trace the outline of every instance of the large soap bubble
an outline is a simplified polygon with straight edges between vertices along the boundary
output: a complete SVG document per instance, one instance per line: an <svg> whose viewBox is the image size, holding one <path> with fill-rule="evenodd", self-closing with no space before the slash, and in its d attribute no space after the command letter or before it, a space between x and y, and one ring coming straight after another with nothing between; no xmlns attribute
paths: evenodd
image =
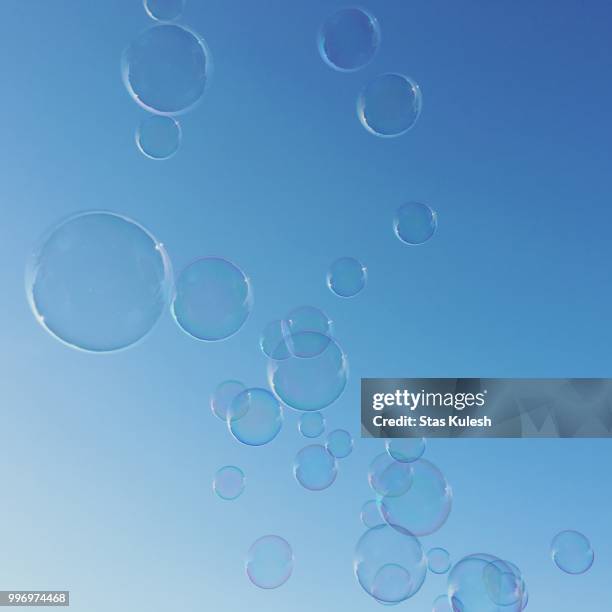
<svg viewBox="0 0 612 612"><path fill-rule="evenodd" d="M201 98L208 82L211 65L209 54L205 42L193 32L184 27L174 24L164 23L149 28L140 34L123 53L121 64L123 81L131 97L142 107L152 112L160 114L178 114L192 108Z"/></svg>
<svg viewBox="0 0 612 612"><path fill-rule="evenodd" d="M233 401L246 387L242 382L235 380L226 380L219 384L215 389L210 399L210 404L212 412L221 420L225 422L227 419L227 415Z"/></svg>
<svg viewBox="0 0 612 612"><path fill-rule="evenodd" d="M388 439L385 443L386 449L390 456L397 461L405 463L409 463L417 460L421 458L425 451L426 446L426 442L425 438L417 437L415 438L400 438Z"/></svg>
<svg viewBox="0 0 612 612"><path fill-rule="evenodd" d="M397 604L413 596L421 587L425 579L427 567L426 561L419 539L408 533L400 533L386 525L380 525L367 531L358 542L355 553L354 569L358 582L367 593L382 604Z"/></svg>
<svg viewBox="0 0 612 612"><path fill-rule="evenodd" d="M232 500L236 499L243 493L245 486L245 476L242 470L235 466L224 466L217 471L213 483L213 490L221 499L228 500Z"/></svg>
<svg viewBox="0 0 612 612"><path fill-rule="evenodd" d="M30 305L39 323L52 335L71 347L94 352L108 352L125 348L142 339L152 328L168 304L172 282L171 264L164 248L147 230L134 221L115 213L98 211L78 214L62 222L46 234L32 254L26 266L26 291Z"/></svg>
<svg viewBox="0 0 612 612"><path fill-rule="evenodd" d="M371 81L360 94L357 104L357 111L359 119L364 127L372 134L383 137L392 137L402 135L413 127L420 115L422 106L422 96L419 86L409 78L398 74L384 74Z"/></svg>
<svg viewBox="0 0 612 612"><path fill-rule="evenodd" d="M575 575L584 573L590 569L594 561L594 552L588 538L578 531L568 530L558 533L554 538L551 545L551 552L552 558L557 567L566 573Z"/></svg>
<svg viewBox="0 0 612 612"><path fill-rule="evenodd" d="M179 18L183 12L185 5L185 0L143 0L145 10L149 16L153 19L161 21L171 21Z"/></svg>
<svg viewBox="0 0 612 612"><path fill-rule="evenodd" d="M338 399L345 389L348 377L348 360L339 345L331 338L317 332L300 332L289 337L289 344L293 353L290 358L280 361L270 359L268 365L268 380L271 388L282 403L297 410L308 411L318 411L330 405Z"/></svg>
<svg viewBox="0 0 612 612"><path fill-rule="evenodd" d="M314 491L319 491L328 488L335 481L337 474L337 465L335 457L330 454L326 448L320 445L311 445L302 449L297 453L294 464L294 475L299 484L305 488Z"/></svg>
<svg viewBox="0 0 612 612"><path fill-rule="evenodd" d="M401 530L405 530L417 536L428 535L438 530L446 521L450 513L452 502L452 491L445 478L438 468L427 460L421 459L411 463L401 464L410 467L412 477L410 487L400 495L385 495L381 501L381 513L389 525Z"/></svg>
<svg viewBox="0 0 612 612"><path fill-rule="evenodd" d="M368 475L368 481L372 489L382 498L402 495L408 491L412 484L413 475L412 468L409 464L396 461L386 453L382 453L375 458L369 466Z"/></svg>
<svg viewBox="0 0 612 612"><path fill-rule="evenodd" d="M397 211L393 223L394 232L399 240L405 244L414 245L419 245L428 241L435 234L437 227L437 213L427 205L419 202L410 202L402 205Z"/></svg>
<svg viewBox="0 0 612 612"><path fill-rule="evenodd" d="M342 429L337 429L329 433L326 445L327 450L335 457L340 459L349 456L353 449L353 439L350 433Z"/></svg>
<svg viewBox="0 0 612 612"><path fill-rule="evenodd" d="M150 115L141 121L136 132L135 138L138 149L147 157L154 160L163 160L168 159L174 155L178 150L181 142L181 129L179 123L172 117L157 115Z"/></svg>
<svg viewBox="0 0 612 612"><path fill-rule="evenodd" d="M263 589L274 589L283 585L291 576L293 569L294 558L291 546L284 538L276 535L268 535L258 539L251 547L248 553L246 563L246 572L250 581L256 586Z"/></svg>
<svg viewBox="0 0 612 612"><path fill-rule="evenodd" d="M355 296L363 290L366 284L367 278L367 269L361 262L351 257L343 257L334 261L331 265L326 278L328 288L336 295L343 298L350 298Z"/></svg>
<svg viewBox="0 0 612 612"><path fill-rule="evenodd" d="M227 414L227 422L229 430L236 439L245 445L254 446L261 446L270 442L277 436L281 429L283 421L283 414L282 407L274 396L267 389L251 388L244 391L235 397Z"/></svg>
<svg viewBox="0 0 612 612"><path fill-rule="evenodd" d="M175 294L172 306L173 315L180 328L195 339L206 341L217 341L226 339L235 334L243 325L252 311L253 299L250 281L236 265L222 258L206 257L195 261L182 271L176 283Z"/></svg>
<svg viewBox="0 0 612 612"><path fill-rule="evenodd" d="M302 435L307 438L315 438L319 436L324 432L325 426L325 419L321 412L306 412L301 415L299 422L299 430Z"/></svg>
<svg viewBox="0 0 612 612"><path fill-rule="evenodd" d="M338 11L326 20L319 33L318 45L322 59L331 67L337 70L347 72L358 70L369 63L377 52L380 42L380 30L377 20L367 12L359 8L346 8Z"/></svg>

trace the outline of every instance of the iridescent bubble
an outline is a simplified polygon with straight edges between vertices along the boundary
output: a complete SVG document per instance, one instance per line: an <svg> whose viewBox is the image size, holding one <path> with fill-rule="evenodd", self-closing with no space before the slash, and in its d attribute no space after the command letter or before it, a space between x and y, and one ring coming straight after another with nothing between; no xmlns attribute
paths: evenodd
<svg viewBox="0 0 612 612"><path fill-rule="evenodd" d="M355 296L363 290L366 284L367 278L367 269L356 259L349 257L343 257L333 262L327 274L327 287L336 295L343 298L350 298Z"/></svg>
<svg viewBox="0 0 612 612"><path fill-rule="evenodd" d="M364 10L357 8L345 8L337 12L327 19L319 33L318 45L322 59L331 67L339 71L348 72L357 70L368 64L376 54L380 43L380 30L377 20Z"/></svg>
<svg viewBox="0 0 612 612"><path fill-rule="evenodd" d="M136 132L135 138L138 149L147 157L154 160L163 160L168 159L174 155L178 150L181 140L181 129L179 123L172 117L157 115L148 115L140 124Z"/></svg>
<svg viewBox="0 0 612 612"><path fill-rule="evenodd" d="M177 280L172 308L174 317L181 329L194 338L205 341L218 341L228 338L237 332L244 324L251 312L253 299L250 281L236 265L222 258L207 257L196 260L184 269Z"/></svg>
<svg viewBox="0 0 612 612"><path fill-rule="evenodd" d="M293 353L291 357L283 361L269 360L268 367L268 379L271 389L283 404L302 411L318 411L330 405L339 398L345 389L348 377L348 360L339 345L331 338L316 332L303 332L289 336Z"/></svg>
<svg viewBox="0 0 612 612"><path fill-rule="evenodd" d="M460 612L460 610L453 610L450 603L447 595L441 595L434 600L433 605L432 612Z"/></svg>
<svg viewBox="0 0 612 612"><path fill-rule="evenodd" d="M380 513L378 504L376 500L370 500L365 502L361 510L361 520L365 527L370 528L385 524L385 522Z"/></svg>
<svg viewBox="0 0 612 612"><path fill-rule="evenodd" d="M321 412L306 412L301 415L299 422L299 430L302 435L307 438L315 438L319 436L324 432L325 426L325 420Z"/></svg>
<svg viewBox="0 0 612 612"><path fill-rule="evenodd" d="M94 352L106 352L119 350L138 342L151 330L168 304L172 281L171 265L164 248L148 231L133 220L111 212L96 211L77 214L60 223L44 236L32 254L26 266L26 290L29 302L36 319L50 334L71 347Z"/></svg>
<svg viewBox="0 0 612 612"><path fill-rule="evenodd" d="M360 94L357 104L357 112L362 125L372 134L383 137L395 137L403 134L412 128L420 115L422 106L422 96L419 86L409 78L398 74L383 74L371 81Z"/></svg>
<svg viewBox="0 0 612 612"><path fill-rule="evenodd" d="M180 17L183 12L185 5L185 0L143 0L145 10L150 18L160 21L171 21Z"/></svg>
<svg viewBox="0 0 612 612"><path fill-rule="evenodd" d="M413 245L419 245L428 241L434 234L437 228L437 213L425 204L417 202L410 202L401 206L396 213L393 225L395 233L399 240L406 244Z"/></svg>
<svg viewBox="0 0 612 612"><path fill-rule="evenodd" d="M339 459L344 458L351 454L353 447L353 439L350 433L345 430L339 429L333 431L329 434L327 439L326 448L330 454Z"/></svg>
<svg viewBox="0 0 612 612"><path fill-rule="evenodd" d="M437 547L438 548L431 548L427 554L428 566L431 572L437 574L445 574L450 568L451 563L450 560L450 555L446 549Z"/></svg>
<svg viewBox="0 0 612 612"><path fill-rule="evenodd" d="M421 458L424 453L426 446L426 442L425 438L398 438L386 440L385 444L387 451L392 458L399 462L408 463L415 461Z"/></svg>
<svg viewBox="0 0 612 612"><path fill-rule="evenodd" d="M421 587L425 579L427 567L421 544L417 538L407 533L399 533L386 525L380 525L367 531L358 542L355 553L354 569L358 582L367 593L379 602L386 604L396 604L413 596Z"/></svg>
<svg viewBox="0 0 612 612"><path fill-rule="evenodd" d="M245 486L245 475L238 467L232 466L224 466L217 471L213 483L213 489L218 496L225 500L233 500L237 498L243 493Z"/></svg>
<svg viewBox="0 0 612 612"><path fill-rule="evenodd" d="M593 564L594 560L594 552L591 546L589 539L581 533L573 530L559 532L554 538L551 545L551 553L554 563L563 571L569 574L582 574L589 570Z"/></svg>
<svg viewBox="0 0 612 612"><path fill-rule="evenodd" d="M229 430L238 441L250 446L259 446L267 444L277 436L281 429L283 421L283 414L282 407L274 396L267 389L251 388L242 392L233 400L227 415L227 422Z"/></svg>
<svg viewBox="0 0 612 612"><path fill-rule="evenodd" d="M335 481L337 474L337 467L336 460L322 445L310 445L300 450L296 456L294 463L294 475L297 481L305 488L314 491L319 491L328 488Z"/></svg>
<svg viewBox="0 0 612 612"><path fill-rule="evenodd" d="M219 384L211 396L210 401L211 411L221 420L226 422L227 418L227 414L233 401L246 387L242 382L235 380L228 380Z"/></svg>
<svg viewBox="0 0 612 612"><path fill-rule="evenodd" d="M246 572L249 579L255 586L264 589L274 589L283 585L292 575L294 559L292 548L284 538L274 535L267 535L257 540L249 550L246 562Z"/></svg>
<svg viewBox="0 0 612 612"><path fill-rule="evenodd" d="M169 115L181 113L193 107L201 98L208 82L211 64L205 42L193 32L184 27L174 24L164 23L149 28L140 34L122 54L121 68L124 84L134 101L144 108L154 113Z"/></svg>
<svg viewBox="0 0 612 612"><path fill-rule="evenodd" d="M386 494L381 501L381 512L388 524L400 530L406 530L417 536L428 535L438 530L446 521L450 512L452 503L452 491L445 478L438 468L427 460L420 459L414 462L399 464L410 467L412 476L410 487L405 492L398 496Z"/></svg>
<svg viewBox="0 0 612 612"><path fill-rule="evenodd" d="M263 353L268 357L277 360L282 360L287 359L290 355L289 349L285 340L285 330L283 320L275 320L266 325L260 339L260 347Z"/></svg>
<svg viewBox="0 0 612 612"><path fill-rule="evenodd" d="M386 453L382 453L373 460L368 471L368 481L372 489L382 498L403 495L412 486L412 468L410 464L398 462L393 459Z"/></svg>

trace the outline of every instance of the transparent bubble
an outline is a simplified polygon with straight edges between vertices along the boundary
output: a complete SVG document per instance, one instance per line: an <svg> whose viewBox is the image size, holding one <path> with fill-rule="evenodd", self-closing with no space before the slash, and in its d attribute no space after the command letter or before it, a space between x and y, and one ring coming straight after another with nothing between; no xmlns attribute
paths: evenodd
<svg viewBox="0 0 612 612"><path fill-rule="evenodd" d="M396 461L390 457L387 453L382 453L373 460L368 471L368 481L371 487L377 494L383 498L391 496L399 496L408 491L412 484L412 468L409 464Z"/></svg>
<svg viewBox="0 0 612 612"><path fill-rule="evenodd" d="M161 21L171 21L179 18L183 12L185 5L185 0L143 0L145 10L149 16L153 19Z"/></svg>
<svg viewBox="0 0 612 612"><path fill-rule="evenodd" d="M484 573L483 577L489 598L497 605L504 606L519 605L519 609L523 608L520 604L522 603L524 583L519 569L504 561L497 559L487 564L484 569Z"/></svg>
<svg viewBox="0 0 612 612"><path fill-rule="evenodd" d="M384 496L381 501L381 512L387 523L398 529L404 529L417 536L428 535L438 530L446 521L450 512L452 503L452 491L443 475L438 468L427 460L420 459L415 462L400 464L412 468L412 477L410 487L399 496L389 495Z"/></svg>
<svg viewBox="0 0 612 612"><path fill-rule="evenodd" d="M233 500L237 498L243 493L245 486L245 476L240 468L233 466L225 466L218 470L213 481L213 488L215 492L221 499L228 500Z"/></svg>
<svg viewBox="0 0 612 612"><path fill-rule="evenodd" d="M367 269L356 259L349 257L343 257L333 262L327 274L327 287L336 295L343 298L350 298L355 296L363 290L366 284L367 278Z"/></svg>
<svg viewBox="0 0 612 612"><path fill-rule="evenodd" d="M361 510L361 520L365 527L370 528L385 524L384 520L380 513L378 504L376 500L370 500L365 502Z"/></svg>
<svg viewBox="0 0 612 612"><path fill-rule="evenodd" d="M399 240L406 244L413 245L419 245L428 241L434 234L437 228L437 213L425 204L417 202L411 202L401 206L396 213L394 220L394 231Z"/></svg>
<svg viewBox="0 0 612 612"><path fill-rule="evenodd" d="M171 117L158 115L148 115L140 124L136 132L135 138L138 149L147 157L154 160L163 160L168 159L174 155L178 150L181 142L181 129L179 123Z"/></svg>
<svg viewBox="0 0 612 612"><path fill-rule="evenodd" d="M205 341L217 341L226 339L234 334L243 326L251 312L253 299L250 281L236 265L222 258L209 257L196 260L183 270L176 283L175 294L172 306L173 315L180 328L194 338Z"/></svg>
<svg viewBox="0 0 612 612"><path fill-rule="evenodd" d="M198 35L184 27L174 24L166 23L150 27L139 35L122 54L121 68L124 84L134 101L144 108L154 113L169 115L181 113L193 107L201 98L208 82L211 65L209 54L205 42Z"/></svg>
<svg viewBox="0 0 612 612"><path fill-rule="evenodd" d="M415 461L421 458L424 453L426 446L426 442L425 438L397 438L395 439L388 439L385 443L387 451L392 458L399 462L408 463Z"/></svg>
<svg viewBox="0 0 612 612"><path fill-rule="evenodd" d="M77 214L60 223L45 235L30 257L26 267L26 291L31 308L39 323L57 339L74 348L95 352L108 352L125 348L142 339L153 327L168 304L172 280L171 264L164 248L147 230L134 221L115 213L98 211Z"/></svg>
<svg viewBox="0 0 612 612"><path fill-rule="evenodd" d="M344 458L351 454L353 447L353 439L350 433L345 430L338 429L331 432L328 436L326 446L327 449L330 454L339 459Z"/></svg>
<svg viewBox="0 0 612 612"><path fill-rule="evenodd" d="M274 535L267 535L257 540L251 547L248 553L246 564L246 572L249 579L255 586L264 589L274 589L283 585L291 576L293 569L294 558L291 546L284 538Z"/></svg>
<svg viewBox="0 0 612 612"><path fill-rule="evenodd" d="M325 426L325 420L323 416L320 412L306 412L301 415L299 422L299 430L302 435L307 438L315 438L319 436L324 432Z"/></svg>
<svg viewBox="0 0 612 612"><path fill-rule="evenodd" d="M432 612L455 612L451 606L447 595L441 595L434 600L433 605Z"/></svg>
<svg viewBox="0 0 612 612"><path fill-rule="evenodd" d="M260 347L263 353L268 357L277 360L282 360L287 359L290 355L289 349L285 340L285 330L283 320L276 320L269 323L264 329L260 338Z"/></svg>
<svg viewBox="0 0 612 612"><path fill-rule="evenodd" d="M450 560L450 556L447 550L443 548L431 548L427 554L428 566L431 572L437 574L445 574L450 568L451 563Z"/></svg>
<svg viewBox="0 0 612 612"><path fill-rule="evenodd" d="M559 532L554 538L551 545L551 552L554 563L563 571L569 574L582 574L589 570L593 564L594 560L594 552L591 546L589 539L581 533L573 530Z"/></svg>
<svg viewBox="0 0 612 612"><path fill-rule="evenodd" d="M336 460L322 445L310 445L300 450L296 456L294 463L294 475L297 481L305 488L314 491L319 491L328 488L335 481L337 474L337 467Z"/></svg>
<svg viewBox="0 0 612 612"><path fill-rule="evenodd" d="M211 410L220 420L227 421L227 415L233 401L246 387L242 382L235 380L227 380L218 385L211 396L210 401Z"/></svg>
<svg viewBox="0 0 612 612"><path fill-rule="evenodd" d="M358 582L367 593L380 602L386 604L395 604L410 598L422 587L426 574L426 562L420 542L417 538L407 533L399 533L386 525L380 525L367 531L358 542L355 553L354 569Z"/></svg>
<svg viewBox="0 0 612 612"><path fill-rule="evenodd" d="M373 59L380 45L380 30L377 20L364 10L357 8L346 8L337 12L327 19L321 28L318 41L319 51L323 60L331 67L339 71L348 72L357 70L365 66Z"/></svg>
<svg viewBox="0 0 612 612"><path fill-rule="evenodd" d="M229 430L238 441L248 446L261 446L267 444L277 436L281 429L283 421L283 414L282 407L274 396L267 389L251 388L244 391L235 397L227 414L227 422Z"/></svg>
<svg viewBox="0 0 612 612"><path fill-rule="evenodd" d="M330 405L339 398L345 389L348 377L348 360L340 347L332 338L316 332L303 332L289 336L294 355L284 361L268 360L268 379L271 388L280 401L294 409L305 411L318 411Z"/></svg>
<svg viewBox="0 0 612 612"><path fill-rule="evenodd" d="M372 134L383 137L395 137L403 134L412 128L420 115L422 106L422 96L419 86L409 78L398 74L385 74L377 77L367 85L358 98L357 107L358 116L363 126Z"/></svg>
<svg viewBox="0 0 612 612"><path fill-rule="evenodd" d="M326 336L332 337L332 322L322 310L312 306L301 306L292 310L283 321L283 333L284 341L290 353L303 357L313 356L324 350L328 343ZM315 332L319 335L297 335L303 332ZM282 348L278 349L282 352Z"/></svg>

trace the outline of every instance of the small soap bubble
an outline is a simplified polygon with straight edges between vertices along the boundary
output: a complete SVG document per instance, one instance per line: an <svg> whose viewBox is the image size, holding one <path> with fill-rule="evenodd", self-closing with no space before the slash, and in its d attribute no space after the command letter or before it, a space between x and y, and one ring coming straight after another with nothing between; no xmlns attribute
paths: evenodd
<svg viewBox="0 0 612 612"><path fill-rule="evenodd" d="M284 538L276 535L267 535L257 540L251 547L248 553L246 563L246 572L249 579L255 586L264 589L275 589L287 582L293 571L294 558L291 546Z"/></svg>
<svg viewBox="0 0 612 612"><path fill-rule="evenodd" d="M320 309L313 306L304 305L296 308L289 312L283 321L284 327L284 331L283 335L286 337L303 332L315 332L324 335L331 336L333 332L332 322L328 316Z"/></svg>
<svg viewBox="0 0 612 612"><path fill-rule="evenodd" d="M327 439L326 448L330 454L339 459L344 458L351 454L353 447L353 439L350 433L345 430L339 429L333 431L329 434Z"/></svg>
<svg viewBox="0 0 612 612"><path fill-rule="evenodd" d="M385 443L386 449L390 456L397 461L404 463L409 463L420 459L424 453L426 445L425 438L397 438L393 439L387 439Z"/></svg>
<svg viewBox="0 0 612 612"><path fill-rule="evenodd" d="M360 516L362 522L366 528L372 528L386 523L385 522L380 513L378 504L376 500L368 500L362 507Z"/></svg>
<svg viewBox="0 0 612 612"><path fill-rule="evenodd" d="M165 160L170 158L178 151L181 140L181 129L179 123L172 117L157 115L150 115L142 120L136 132L135 138L138 149L147 157L154 160Z"/></svg>
<svg viewBox="0 0 612 612"><path fill-rule="evenodd" d="M343 257L333 262L327 274L327 287L336 295L343 298L350 298L355 296L363 290L367 281L367 271L364 265L354 258L348 257Z"/></svg>
<svg viewBox="0 0 612 612"><path fill-rule="evenodd" d="M145 11L151 18L160 21L171 21L177 19L182 15L185 5L185 0L143 0Z"/></svg>
<svg viewBox="0 0 612 612"><path fill-rule="evenodd" d="M449 554L447 550L443 548L436 547L429 550L427 557L429 570L433 573L438 574L445 574L450 568L451 563Z"/></svg>
<svg viewBox="0 0 612 612"><path fill-rule="evenodd" d="M221 499L228 500L233 500L237 498L243 493L245 486L245 476L241 469L235 466L224 466L217 471L213 483L213 490Z"/></svg>
<svg viewBox="0 0 612 612"><path fill-rule="evenodd" d="M372 489L382 498L402 495L409 490L412 484L413 477L412 468L409 463L403 463L396 461L386 453L382 453L375 458L370 465L368 472L368 481Z"/></svg>
<svg viewBox="0 0 612 612"><path fill-rule="evenodd" d="M433 605L432 612L461 612L464 608L457 608L457 610L453 610L450 603L447 595L441 595L434 600Z"/></svg>
<svg viewBox="0 0 612 612"><path fill-rule="evenodd" d="M242 382L235 380L227 380L218 385L211 396L210 401L210 406L214 415L225 423L227 419L227 414L233 401L246 387Z"/></svg>
<svg viewBox="0 0 612 612"><path fill-rule="evenodd" d="M403 205L398 209L395 216L393 225L395 234L400 241L406 244L413 245L419 245L428 241L435 234L437 227L437 213L431 209L428 205L417 202L411 202Z"/></svg>
<svg viewBox="0 0 612 612"><path fill-rule="evenodd" d="M262 333L260 340L260 347L264 355L272 359L279 360L287 359L291 355L285 339L285 327L282 320L276 320L267 324Z"/></svg>
<svg viewBox="0 0 612 612"><path fill-rule="evenodd" d="M325 420L321 412L306 412L301 415L299 422L299 430L302 435L307 438L315 438L320 436L324 432L325 426Z"/></svg>
<svg viewBox="0 0 612 612"><path fill-rule="evenodd" d="M326 448L320 445L310 445L300 450L297 454L294 463L294 475L299 484L305 488L312 491L319 491L328 488L335 481L337 474L337 466L336 459L328 452Z"/></svg>
<svg viewBox="0 0 612 612"><path fill-rule="evenodd" d="M227 414L227 424L232 435L241 443L251 446L261 446L270 442L277 436L281 429L283 421L283 412L280 403L268 390L259 388L253 388L245 390L235 397Z"/></svg>
<svg viewBox="0 0 612 612"><path fill-rule="evenodd" d="M551 553L554 563L563 571L569 574L582 574L589 570L593 564L594 560L594 552L588 538L580 532L571 530L559 532L554 538L551 545Z"/></svg>

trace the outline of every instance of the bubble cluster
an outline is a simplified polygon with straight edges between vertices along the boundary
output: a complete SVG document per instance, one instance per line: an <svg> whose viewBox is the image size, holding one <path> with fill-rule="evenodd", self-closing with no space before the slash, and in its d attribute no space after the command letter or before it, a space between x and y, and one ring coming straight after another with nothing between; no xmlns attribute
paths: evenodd
<svg viewBox="0 0 612 612"><path fill-rule="evenodd" d="M450 568L451 563L449 554L446 549L437 547L429 550L427 557L429 570L433 573L438 574L445 574Z"/></svg>
<svg viewBox="0 0 612 612"><path fill-rule="evenodd" d="M245 476L242 470L235 466L224 466L217 471L213 483L213 490L221 499L228 500L232 500L236 499L243 493L245 486Z"/></svg>
<svg viewBox="0 0 612 612"><path fill-rule="evenodd" d="M551 545L551 552L552 558L557 567L568 574L582 574L589 570L593 564L594 560L594 552L591 546L589 539L581 533L573 530L568 530L558 533L554 538Z"/></svg>
<svg viewBox="0 0 612 612"><path fill-rule="evenodd" d="M336 295L343 298L350 298L355 296L361 292L365 287L367 280L367 269L357 260L350 257L343 257L333 262L327 274L327 287Z"/></svg>
<svg viewBox="0 0 612 612"><path fill-rule="evenodd" d="M339 459L344 458L351 454L353 447L353 439L350 433L345 430L337 429L329 433L327 440L326 448L330 454Z"/></svg>
<svg viewBox="0 0 612 612"><path fill-rule="evenodd" d="M385 443L386 449L390 456L397 461L404 463L410 463L421 458L425 451L426 446L426 442L425 438L417 437L419 438L401 438L387 439Z"/></svg>
<svg viewBox="0 0 612 612"><path fill-rule="evenodd" d="M312 491L319 491L328 488L335 481L337 474L337 468L336 459L328 452L326 448L320 445L310 445L300 450L297 454L294 463L294 475L299 484L305 488Z"/></svg>
<svg viewBox="0 0 612 612"><path fill-rule="evenodd" d="M160 21L171 21L179 18L183 12L185 5L185 0L144 0L144 6L147 13L151 18Z"/></svg>
<svg viewBox="0 0 612 612"><path fill-rule="evenodd" d="M29 259L26 269L26 291L32 310L38 321L50 334L71 347L93 352L108 352L123 349L139 341L151 330L168 304L172 280L171 264L164 248L147 230L133 220L114 213L97 211L77 214L58 224L45 235Z"/></svg>
<svg viewBox="0 0 612 612"><path fill-rule="evenodd" d="M250 281L236 265L222 258L206 257L195 261L182 271L176 283L175 294L172 306L173 315L180 328L195 339L206 341L218 341L228 338L237 332L246 321L251 312L253 299Z"/></svg>
<svg viewBox="0 0 612 612"><path fill-rule="evenodd" d="M248 552L246 563L246 572L249 579L255 586L264 589L275 589L287 582L293 571L294 558L291 546L284 538L276 535L267 535L256 540Z"/></svg>
<svg viewBox="0 0 612 612"><path fill-rule="evenodd" d="M225 422L227 419L227 415L233 401L246 387L242 382L235 380L226 380L217 386L211 396L210 401L210 406L213 413L218 418Z"/></svg>
<svg viewBox="0 0 612 612"><path fill-rule="evenodd" d="M178 150L181 142L181 129L179 124L174 118L160 115L150 115L142 120L136 132L135 138L138 149L147 157L154 160L163 160L168 159L174 155Z"/></svg>
<svg viewBox="0 0 612 612"><path fill-rule="evenodd" d="M362 588L372 597L383 604L396 604L406 600L419 591L425 579L427 567L421 544L417 538L406 532L399 533L387 525L380 525L369 530L362 536L356 547L354 563L355 575Z"/></svg>
<svg viewBox="0 0 612 612"><path fill-rule="evenodd" d="M393 224L394 231L398 239L405 244L414 245L419 245L428 241L434 234L437 228L437 213L431 209L428 205L418 202L410 202L401 206L396 213Z"/></svg>
<svg viewBox="0 0 612 612"><path fill-rule="evenodd" d="M369 529L385 523L380 513L378 504L376 500L368 500L362 507L360 517L364 526Z"/></svg>
<svg viewBox="0 0 612 612"><path fill-rule="evenodd" d="M299 422L299 430L302 435L307 438L315 438L320 436L324 432L325 426L325 420L321 412L306 412L301 415Z"/></svg>
<svg viewBox="0 0 612 612"><path fill-rule="evenodd" d="M282 407L274 396L267 389L251 388L243 391L234 398L227 414L227 424L232 435L241 443L251 446L261 446L270 442L277 436L281 429L283 421L283 414Z"/></svg>
<svg viewBox="0 0 612 612"><path fill-rule="evenodd" d="M267 324L262 333L260 340L260 347L264 355L272 359L279 360L287 359L290 355L289 349L285 340L285 326L283 320L276 320Z"/></svg>
<svg viewBox="0 0 612 612"><path fill-rule="evenodd" d="M372 489L382 498L402 495L408 491L412 485L413 475L412 468L409 464L396 461L390 457L387 453L382 453L375 458L369 466L368 475L368 481Z"/></svg>
<svg viewBox="0 0 612 612"><path fill-rule="evenodd" d="M413 127L420 115L422 106L422 95L419 87L414 81L403 75L389 73L378 76L367 85L358 97L357 108L358 117L364 127L372 134L383 137L393 137L402 135Z"/></svg>

